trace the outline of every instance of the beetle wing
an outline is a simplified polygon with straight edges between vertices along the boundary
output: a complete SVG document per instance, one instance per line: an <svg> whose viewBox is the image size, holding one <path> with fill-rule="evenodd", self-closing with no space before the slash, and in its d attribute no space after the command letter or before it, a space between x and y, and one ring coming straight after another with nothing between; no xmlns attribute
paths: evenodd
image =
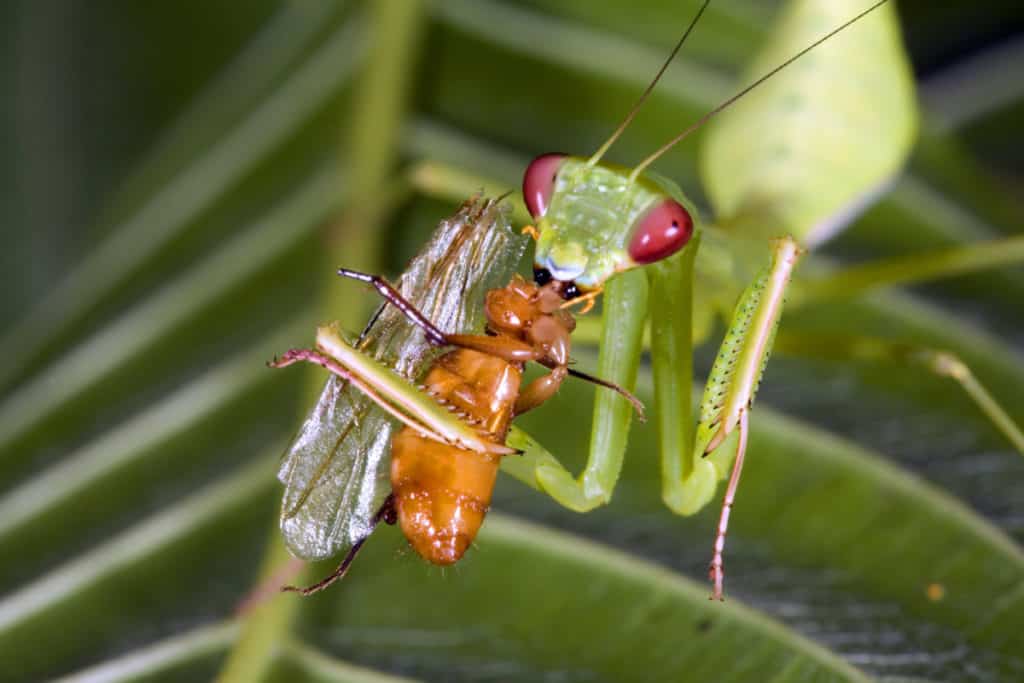
<svg viewBox="0 0 1024 683"><path fill-rule="evenodd" d="M368 533L373 516L390 490L388 472L391 436L401 426L352 386L332 374L327 381L319 399L286 452L278 475L285 487L280 524L288 548L299 558L314 560L338 555ZM526 239L512 232L506 210L492 200L470 200L452 217L441 222L429 241L411 261L396 284L402 295L442 330L459 333L478 332L483 324L483 299L487 290L506 283L516 268L526 246ZM393 307L381 306L359 338L358 347L414 382L440 352Z"/></svg>

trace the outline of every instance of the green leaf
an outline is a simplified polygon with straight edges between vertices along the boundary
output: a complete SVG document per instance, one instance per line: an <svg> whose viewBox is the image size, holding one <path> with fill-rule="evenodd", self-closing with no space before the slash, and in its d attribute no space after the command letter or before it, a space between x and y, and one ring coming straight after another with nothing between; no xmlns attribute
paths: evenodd
<svg viewBox="0 0 1024 683"><path fill-rule="evenodd" d="M868 681L865 676L825 650L734 601L709 602L706 587L633 557L557 532L492 513L473 553L453 576L443 577L436 570L425 574L416 557L394 557L395 534L380 534L344 587L312 609L300 627L305 641L336 647L365 662L387 661L398 649L417 658L416 675L431 679L469 673L485 661L494 661L504 680L524 680L551 670L606 680L677 680L684 675L696 680L774 680ZM498 575L508 579L495 585Z"/></svg>
<svg viewBox="0 0 1024 683"><path fill-rule="evenodd" d="M917 127L912 76L903 48L894 5L888 3L771 77L717 117L709 126L702 150L702 177L720 224L767 238L785 230L811 247L825 241L848 221L847 213L856 211L902 168ZM741 87L755 81L857 14L852 4L796 0L786 5L769 40L746 70Z"/></svg>

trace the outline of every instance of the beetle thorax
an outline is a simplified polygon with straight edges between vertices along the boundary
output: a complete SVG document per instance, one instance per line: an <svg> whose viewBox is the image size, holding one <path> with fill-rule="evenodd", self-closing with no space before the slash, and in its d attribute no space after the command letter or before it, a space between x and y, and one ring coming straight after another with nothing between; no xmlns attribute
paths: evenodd
<svg viewBox="0 0 1024 683"><path fill-rule="evenodd" d="M490 331L495 334L515 338L543 351L545 360L556 365L563 365L568 361L569 339L575 327L575 320L567 310L562 308L563 298L558 290L562 283L554 282L542 287L517 276L506 287L489 291L484 305Z"/></svg>

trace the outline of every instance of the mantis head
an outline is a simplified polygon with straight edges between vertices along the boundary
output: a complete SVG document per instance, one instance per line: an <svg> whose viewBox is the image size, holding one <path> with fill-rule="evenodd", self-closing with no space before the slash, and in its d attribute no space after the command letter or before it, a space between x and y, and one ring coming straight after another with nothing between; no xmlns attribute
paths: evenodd
<svg viewBox="0 0 1024 683"><path fill-rule="evenodd" d="M562 290L568 299L586 298L589 304L610 277L625 270L663 260L680 251L693 236L695 215L681 193L645 170L662 155L754 89L819 45L883 5L888 0L880 0L846 22L829 32L713 108L630 170L600 161L604 154L627 128L685 41L709 3L705 0L666 61L619 126L589 159L549 153L536 158L527 169L523 181L524 200L536 223L535 271L537 280L566 283Z"/></svg>
<svg viewBox="0 0 1024 683"><path fill-rule="evenodd" d="M644 176L633 178L628 169L610 164L589 162L582 158L556 154L545 154L535 159L526 170L523 183L524 201L536 222L535 279L541 285L551 281L561 281L563 297L570 300L602 288L606 280L617 273L665 259L680 251L691 239L694 229L693 214L656 182Z"/></svg>

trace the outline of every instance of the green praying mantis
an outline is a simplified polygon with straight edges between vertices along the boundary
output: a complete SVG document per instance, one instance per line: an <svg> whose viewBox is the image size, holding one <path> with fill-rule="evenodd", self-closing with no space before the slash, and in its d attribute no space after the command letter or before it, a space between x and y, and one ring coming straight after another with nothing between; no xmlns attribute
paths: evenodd
<svg viewBox="0 0 1024 683"><path fill-rule="evenodd" d="M524 175L524 200L536 224L526 229L535 239L535 280L563 282L568 306L583 305L586 312L600 294L603 319L597 377L632 390L644 348L643 329L649 324L655 422L661 454L662 498L673 512L690 516L713 500L719 482L728 478L710 569L714 597L722 598L724 540L748 440L749 414L777 332L787 294L801 294L801 282L793 274L801 254L832 236L898 173L913 143L916 116L912 82L893 9L883 1L857 11L856 3L800 1L789 3L781 18L782 27L755 62L750 83L631 169L604 162L603 156L629 124L700 17L699 12L654 80L610 138L589 158L550 154L536 158ZM323 472L336 465L341 430L350 429L332 411L344 401L357 401L333 378L289 453L281 475L287 486L281 526L294 553L309 559L330 556L364 538L372 499L381 489L370 485L377 465L363 463L351 496L332 493ZM506 443L523 454L504 457L503 469L572 510L586 512L610 501L625 455L633 408L619 393L601 391L597 393L587 463L577 476L523 431L513 428ZM702 158L708 194L719 215L713 225L702 223L694 205L676 185L648 169L657 158L709 121ZM981 409L1019 450L1024 450L1024 435L960 362L943 353L920 350L926 368L957 379ZM709 338L716 315L729 322L705 388L695 425L691 418L692 348ZM449 313L473 304L472 298L443 286L432 291ZM407 382L389 407L401 410L422 399L406 367ZM819 118L817 90L829 79L830 108L843 114ZM512 259L494 255L489 274L507 270ZM858 45L856 63L846 57L850 43ZM847 183L834 183L829 173L840 169ZM466 282L475 287L485 272L480 270ZM446 320L431 320L444 330ZM794 54L792 45L808 46Z"/></svg>

